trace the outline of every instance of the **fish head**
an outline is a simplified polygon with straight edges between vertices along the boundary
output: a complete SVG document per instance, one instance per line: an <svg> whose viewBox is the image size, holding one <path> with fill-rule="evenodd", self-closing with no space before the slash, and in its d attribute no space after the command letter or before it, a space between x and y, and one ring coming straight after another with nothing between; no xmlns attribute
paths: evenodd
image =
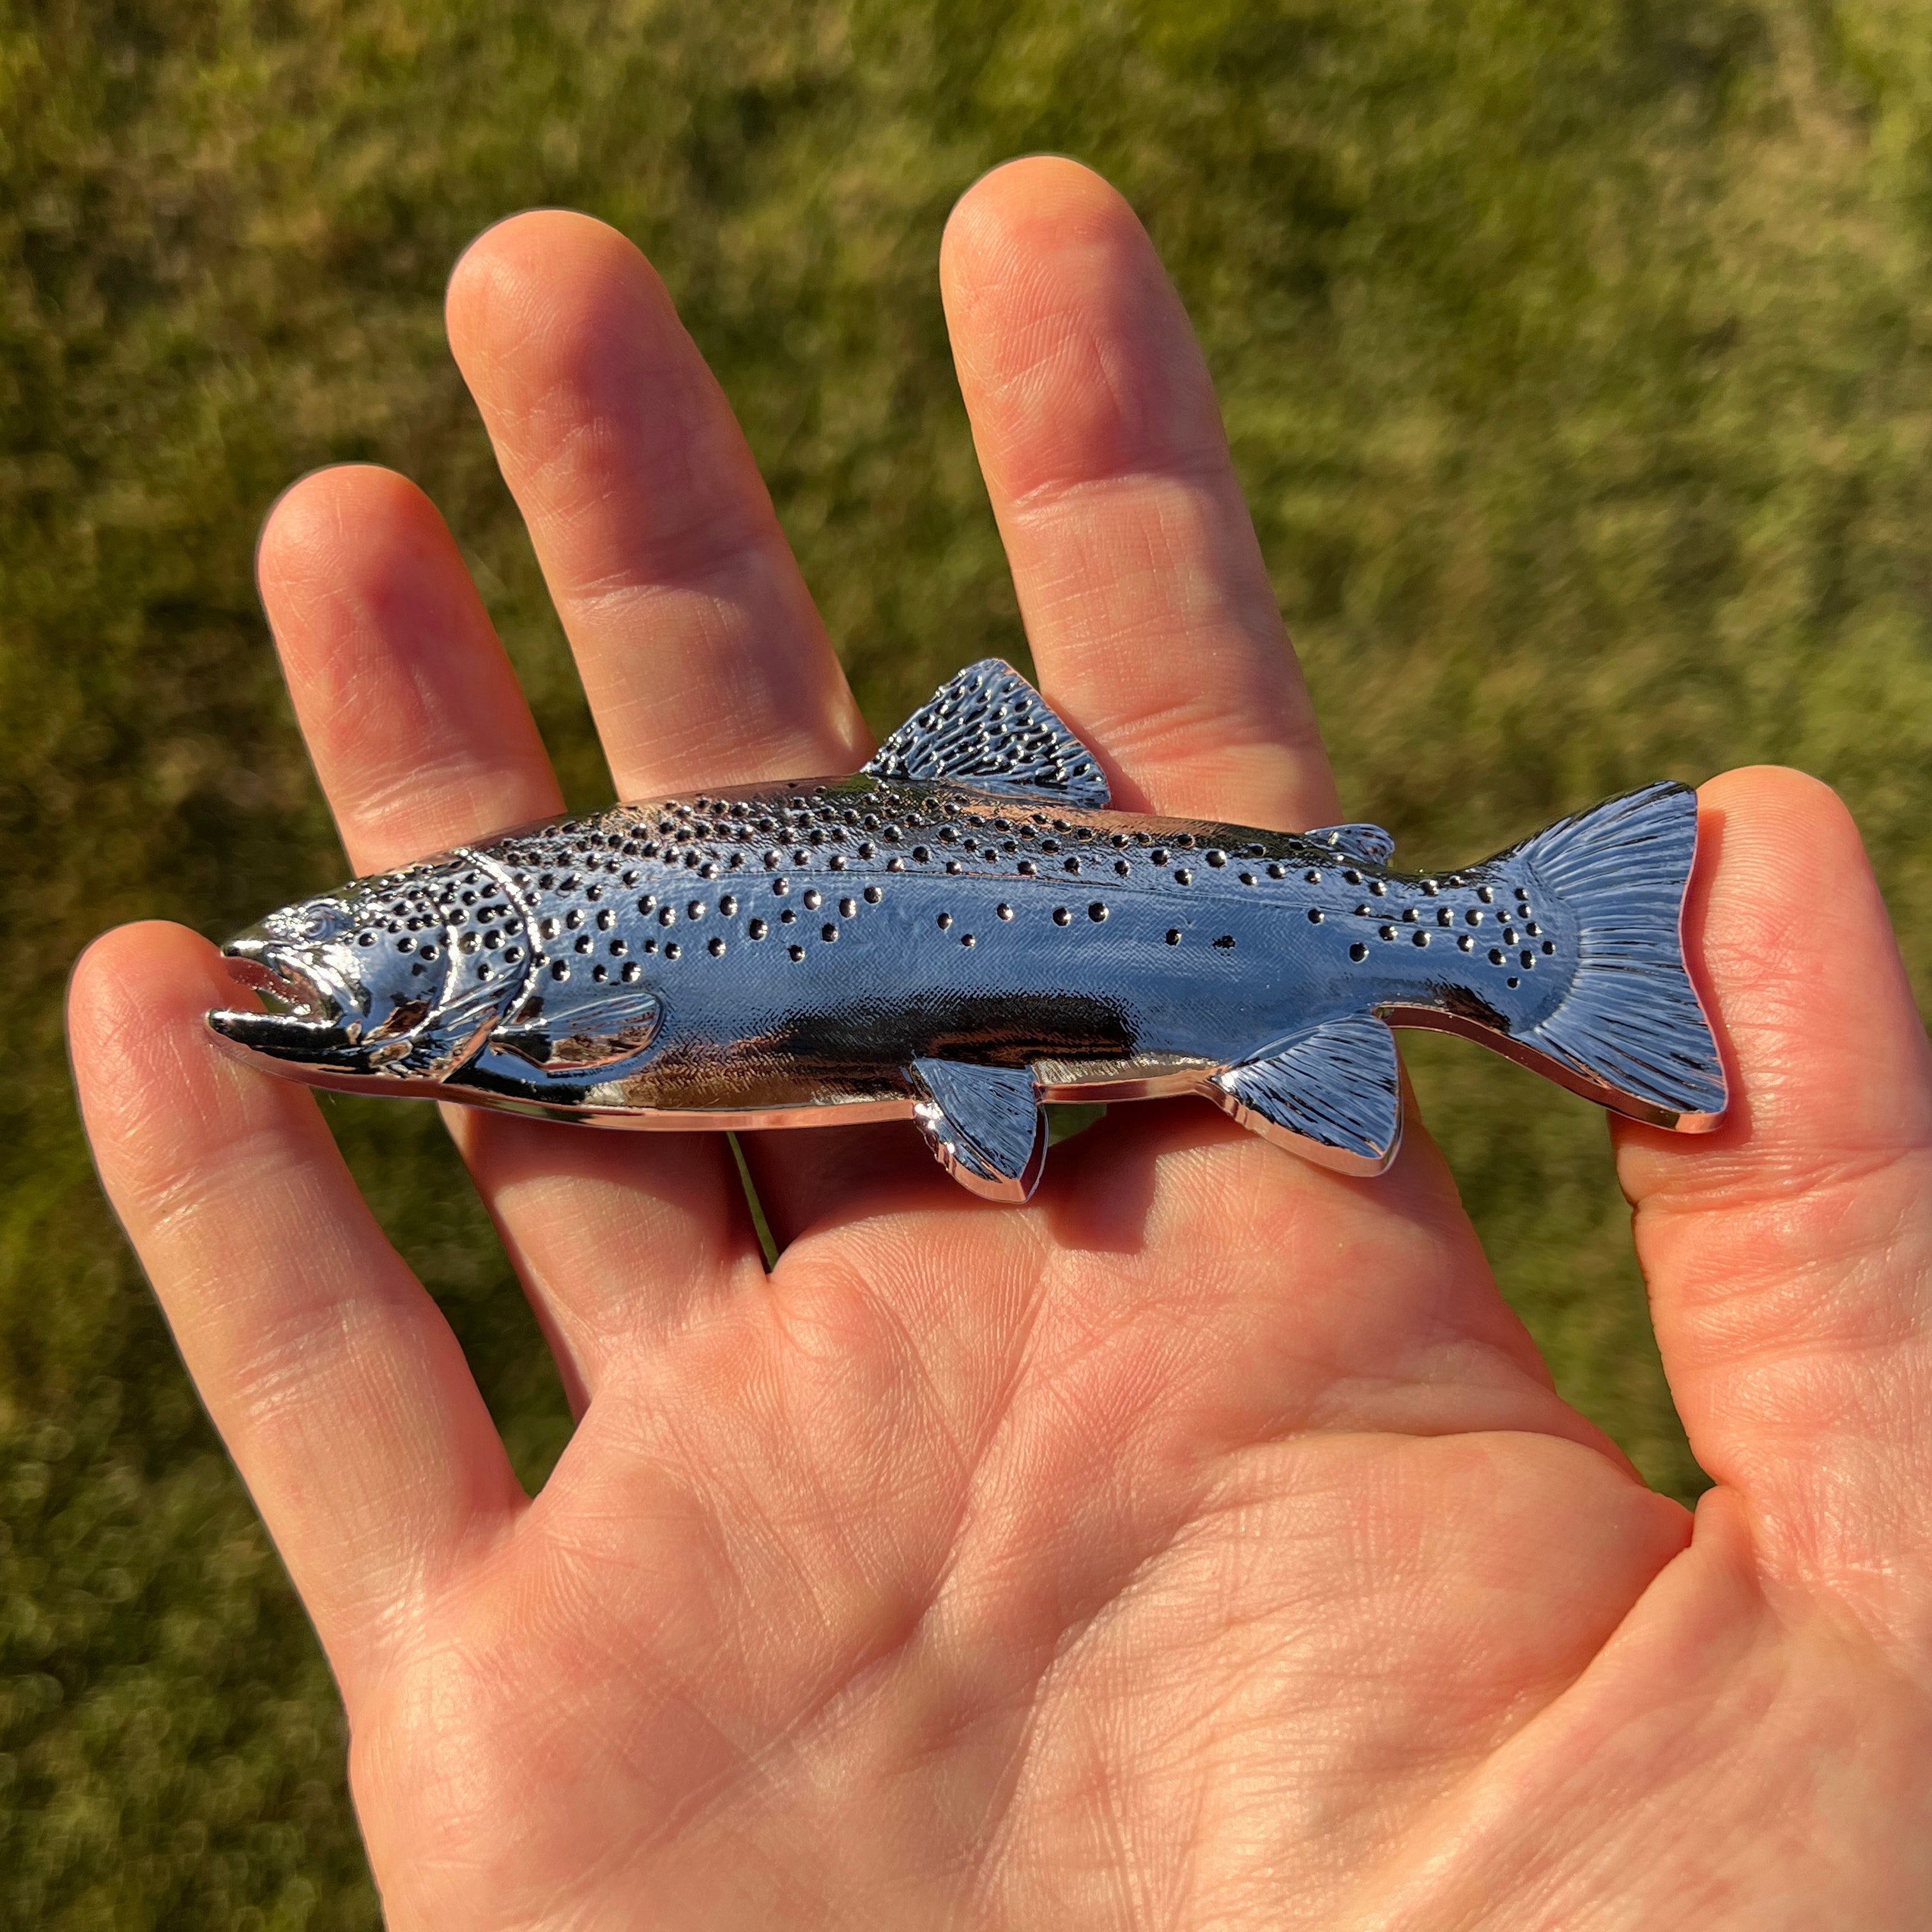
<svg viewBox="0 0 1932 1932"><path fill-rule="evenodd" d="M402 1078L440 1082L460 1066L520 998L530 974L531 948L520 914L500 885L460 855L356 881L273 912L221 948L231 976L262 997L266 1010L217 1010L208 1015L210 1027L230 1045L266 1058L282 1072L388 1083Z"/></svg>

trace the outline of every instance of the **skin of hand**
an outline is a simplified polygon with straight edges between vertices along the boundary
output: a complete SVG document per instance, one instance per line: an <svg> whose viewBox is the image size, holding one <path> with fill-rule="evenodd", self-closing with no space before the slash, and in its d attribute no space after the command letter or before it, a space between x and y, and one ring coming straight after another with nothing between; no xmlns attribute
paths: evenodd
<svg viewBox="0 0 1932 1932"><path fill-rule="evenodd" d="M201 1016L236 996L208 944L177 927L123 928L88 952L70 1000L74 1061L100 1169L197 1382L312 1614L347 1702L354 1794L390 1924L400 1932L652 1926L1491 1928L1922 1927L1932 1915L1932 1090L1926 1041L1856 830L1828 790L1790 772L1750 770L1709 784L1686 934L1726 1056L1733 1110L1714 1136L1613 1130L1670 1382L1712 1489L1693 1514L1645 1489L1617 1449L1568 1406L1496 1288L1440 1156L1417 1130L1386 1178L1346 1180L1269 1148L1196 1102L1132 1106L1058 1150L1024 1210L968 1197L902 1126L751 1136L746 1151L783 1253L768 1276L722 1137L608 1134L452 1109L448 1121L562 1365L582 1420L542 1493L521 1492L452 1335L354 1190L310 1095L218 1054ZM1106 764L1123 806L1298 828L1340 815L1196 344L1144 233L1113 190L1070 162L1034 159L982 180L950 220L940 270L961 382L1046 694ZM856 766L870 742L732 416L650 267L610 230L545 212L489 230L454 273L448 331L568 632L622 797ZM260 547L262 590L302 723L357 872L387 867L562 808L536 729L447 529L409 482L357 466L308 477L277 505Z"/></svg>

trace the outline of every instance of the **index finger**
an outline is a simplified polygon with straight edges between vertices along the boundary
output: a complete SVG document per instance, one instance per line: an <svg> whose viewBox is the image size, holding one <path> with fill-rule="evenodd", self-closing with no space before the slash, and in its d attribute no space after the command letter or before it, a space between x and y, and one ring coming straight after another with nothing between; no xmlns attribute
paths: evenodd
<svg viewBox="0 0 1932 1932"><path fill-rule="evenodd" d="M1123 805L1302 830L1340 815L1312 705L1283 626L1232 462L1208 370L1184 309L1144 230L1124 199L1097 175L1066 159L1040 157L998 169L963 196L948 226L941 257L942 285L959 379L1042 687L1077 732L1105 754Z"/></svg>

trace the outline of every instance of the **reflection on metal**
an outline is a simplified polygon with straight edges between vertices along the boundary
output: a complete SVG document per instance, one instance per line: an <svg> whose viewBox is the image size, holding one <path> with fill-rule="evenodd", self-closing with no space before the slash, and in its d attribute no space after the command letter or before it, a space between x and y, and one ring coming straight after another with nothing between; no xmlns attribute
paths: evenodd
<svg viewBox="0 0 1932 1932"><path fill-rule="evenodd" d="M1478 864L1432 877L1390 871L1389 836L1370 825L1292 833L1112 812L1097 761L1009 667L989 660L956 677L856 776L727 789L530 827L352 884L273 914L225 948L234 975L276 1010L212 1012L214 1032L260 1065L320 1086L434 1097L605 1126L722 1129L914 1118L947 1171L990 1198L1024 1199L1044 1160L1038 1104L1199 1093L1258 1132L1345 1173L1378 1173L1395 1156L1402 1120L1391 1024L1462 1032L1627 1116L1694 1132L1715 1124L1726 1104L1719 1057L1682 960L1678 921L1696 841L1694 795L1661 784L1611 800Z"/></svg>

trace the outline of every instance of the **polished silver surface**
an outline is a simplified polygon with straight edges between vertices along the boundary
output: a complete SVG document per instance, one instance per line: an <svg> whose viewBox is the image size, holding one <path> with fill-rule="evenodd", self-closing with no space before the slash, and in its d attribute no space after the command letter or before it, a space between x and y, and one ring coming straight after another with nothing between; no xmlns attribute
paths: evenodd
<svg viewBox="0 0 1932 1932"><path fill-rule="evenodd" d="M857 775L717 790L529 827L278 911L224 948L233 973L275 1009L210 1013L216 1034L260 1065L321 1087L423 1096L609 1126L728 1129L913 1118L948 1172L988 1198L1024 1200L1045 1157L1040 1103L1198 1093L1267 1137L1346 1173L1382 1172L1400 1144L1401 1094L1390 1024L1462 1032L1622 1114L1693 1132L1715 1125L1726 1105L1722 1067L1681 954L1680 911L1696 842L1694 795L1661 784L1610 801L1477 865L1426 877L1390 870L1391 841L1372 825L1294 834L1112 812L1098 763L1010 668L988 660L953 679Z"/></svg>

